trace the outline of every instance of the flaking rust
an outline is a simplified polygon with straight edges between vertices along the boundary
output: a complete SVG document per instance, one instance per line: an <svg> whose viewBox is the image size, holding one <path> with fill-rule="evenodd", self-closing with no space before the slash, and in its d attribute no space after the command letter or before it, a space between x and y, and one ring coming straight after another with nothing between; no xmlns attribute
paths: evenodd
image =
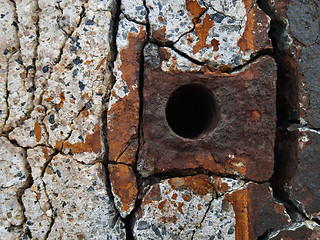
<svg viewBox="0 0 320 240"><path fill-rule="evenodd" d="M138 192L137 190L136 177L134 173L134 167L136 160L136 156L138 149L138 141L140 101L139 91L140 79L140 64L142 51L147 35L145 27L136 25L138 33L133 32L129 32L126 44L120 51L116 64L117 68L120 73L112 90L107 115L107 137L109 148L109 160L112 164L109 165L109 175L113 193L115 197L116 205L122 217L126 217L131 212L134 207ZM124 23L129 23L124 18Z"/></svg>

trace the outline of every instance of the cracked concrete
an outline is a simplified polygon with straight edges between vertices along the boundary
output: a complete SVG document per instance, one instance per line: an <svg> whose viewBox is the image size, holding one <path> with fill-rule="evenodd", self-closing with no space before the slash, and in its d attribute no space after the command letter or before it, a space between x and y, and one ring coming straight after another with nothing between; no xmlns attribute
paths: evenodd
<svg viewBox="0 0 320 240"><path fill-rule="evenodd" d="M40 0L0 0L0 185L0 239L7 239L261 239L315 239L319 239L319 196L318 192L319 172L319 94L318 73L319 43L318 4L314 1L239 1L181 0L175 2L150 0L75 0L50 1ZM175 134L166 122L166 103L172 91L181 84L210 85L219 106L219 121L213 130L194 139L185 139Z"/></svg>

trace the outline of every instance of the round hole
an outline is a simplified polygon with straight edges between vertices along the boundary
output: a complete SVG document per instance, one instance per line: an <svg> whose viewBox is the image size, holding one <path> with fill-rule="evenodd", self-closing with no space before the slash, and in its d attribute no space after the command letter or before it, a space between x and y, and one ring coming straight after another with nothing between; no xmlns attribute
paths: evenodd
<svg viewBox="0 0 320 240"><path fill-rule="evenodd" d="M173 132L182 137L187 138L195 138L200 137L206 134L212 130L216 126L218 119L218 114L217 105L213 95L211 91L201 85L197 84L188 84L180 87L172 93L168 101L166 109L166 117L168 124Z"/></svg>

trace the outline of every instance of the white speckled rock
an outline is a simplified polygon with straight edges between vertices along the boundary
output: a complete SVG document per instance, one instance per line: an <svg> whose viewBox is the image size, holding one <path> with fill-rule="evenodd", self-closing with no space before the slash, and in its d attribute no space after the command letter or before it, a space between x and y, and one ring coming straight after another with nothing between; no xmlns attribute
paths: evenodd
<svg viewBox="0 0 320 240"><path fill-rule="evenodd" d="M22 63L19 51L18 53L13 54L9 60L8 65L7 89L8 93L8 108L9 106L8 116L4 130L7 131L15 127L28 116L28 114L31 110L33 105L32 103L33 93L32 95L33 80L31 76L27 76L26 70Z"/></svg>
<svg viewBox="0 0 320 240"><path fill-rule="evenodd" d="M175 45L176 48L201 62L209 61L211 64L218 65L227 65L236 66L242 63L242 59L243 57L247 60L250 56L243 55L243 53L239 53L240 49L238 45L239 40L243 34L247 18L245 4L241 1L228 1L210 1L208 4L208 9L199 20L199 21L195 26L195 30L183 36Z"/></svg>
<svg viewBox="0 0 320 240"><path fill-rule="evenodd" d="M30 230L33 239L45 239L48 232L52 223L53 213L47 196L45 190L45 188L41 179L37 178L34 182L32 187L26 190L22 196L22 200L25 210L26 223L26 227Z"/></svg>
<svg viewBox="0 0 320 240"><path fill-rule="evenodd" d="M50 233L47 239L57 239L61 238L66 239L70 238L91 239L99 239L103 238L112 239L124 239L125 235L124 228L118 214L115 210L112 201L109 197L107 191L105 170L101 163L97 163L94 165L85 165L77 163L74 158L59 154L52 159L47 167L43 179L46 186L46 190L55 213L55 219Z"/></svg>
<svg viewBox="0 0 320 240"><path fill-rule="evenodd" d="M174 42L178 41L181 36L194 28L193 20L194 16L187 9L187 5L185 0L171 1L165 1L147 0L146 4L150 12L149 15L149 19L151 30L152 36L158 40ZM201 12L197 12L197 17L199 16ZM202 5L203 11L206 9Z"/></svg>
<svg viewBox="0 0 320 240"><path fill-rule="evenodd" d="M100 136L100 117L104 108L103 103L103 99L106 93L106 87L110 79L110 74L107 69L110 59L110 46L109 35L111 19L111 13L107 11L98 11L89 8L86 12L80 24L67 41L64 47L60 62L52 68L52 72L50 80L42 102L48 109L48 113L44 120L49 136L49 144L56 149L62 149L64 153L71 153L76 154L77 161L82 161L88 163L92 163L101 159L104 151Z"/></svg>
<svg viewBox="0 0 320 240"><path fill-rule="evenodd" d="M14 129L9 134L9 139L17 141L18 145L24 147L34 147L38 145L47 145L47 140L48 138L47 133L45 127L42 123L42 120L45 115L45 108L39 105L31 112L31 118L28 119L19 126Z"/></svg>
<svg viewBox="0 0 320 240"><path fill-rule="evenodd" d="M154 184L146 194L142 201L141 208L136 212L133 228L133 232L135 239L191 239L196 229L200 228L207 211L211 204L215 196L215 192L208 177L204 175L197 175L192 177L178 178L173 178L168 180L164 180L156 184Z"/></svg>
<svg viewBox="0 0 320 240"><path fill-rule="evenodd" d="M26 189L22 197L22 201L25 209L26 226L30 231L33 238L38 239L44 239L50 229L52 222L53 216L54 218L52 208L47 195L45 186L42 179L46 165L50 160L54 150L46 147L35 147L35 148L27 150L27 160L31 168L31 172L33 180L33 184L30 188Z"/></svg>
<svg viewBox="0 0 320 240"><path fill-rule="evenodd" d="M132 20L141 23L146 23L146 16L147 12L144 6L143 0L122 0L121 3L121 9L123 14L130 20Z"/></svg>
<svg viewBox="0 0 320 240"><path fill-rule="evenodd" d="M201 227L196 230L194 236L193 234L193 239L197 240L206 239L215 239L215 238L219 239L232 240L236 239L235 236L235 226L236 222L235 215L232 204L226 201L222 198L218 198L213 201L212 202L209 208L209 210L206 214L201 224Z"/></svg>
<svg viewBox="0 0 320 240"><path fill-rule="evenodd" d="M31 0L18 0L15 1L17 9L16 8L18 23L18 35L20 44L22 61L24 66L28 68L28 70L34 72L34 64L33 62L36 57L37 41L37 36L38 8L37 1Z"/></svg>
<svg viewBox="0 0 320 240"><path fill-rule="evenodd" d="M28 183L29 173L25 150L19 147L13 145L4 137L0 137L0 201L0 216L1 222L5 220L9 221L13 225L20 225L24 222L23 206L18 202L19 194L27 187Z"/></svg>
<svg viewBox="0 0 320 240"><path fill-rule="evenodd" d="M9 222L5 220L1 220L0 229L0 239L13 240L21 239L23 235L23 231L22 228L11 227L13 226Z"/></svg>
<svg viewBox="0 0 320 240"><path fill-rule="evenodd" d="M144 49L144 56L146 63L152 65L152 67L161 67L162 71L167 72L185 72L200 71L201 69L201 65L198 65L192 62L175 51L171 49L166 47L158 48L158 46L153 44L148 44ZM159 59L161 59L161 63L160 64Z"/></svg>

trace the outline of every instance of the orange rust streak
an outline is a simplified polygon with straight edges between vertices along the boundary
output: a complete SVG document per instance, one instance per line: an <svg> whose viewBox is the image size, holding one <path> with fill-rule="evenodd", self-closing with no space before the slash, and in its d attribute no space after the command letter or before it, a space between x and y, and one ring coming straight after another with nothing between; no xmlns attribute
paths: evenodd
<svg viewBox="0 0 320 240"><path fill-rule="evenodd" d="M213 45L213 51L218 51L219 49L219 41L216 39L212 39L211 44L212 47Z"/></svg>
<svg viewBox="0 0 320 240"><path fill-rule="evenodd" d="M98 70L106 60L106 58L105 56L97 66L95 69L96 70Z"/></svg>
<svg viewBox="0 0 320 240"><path fill-rule="evenodd" d="M213 27L214 23L209 17L209 14L207 14L205 18L203 20L202 24L200 23L195 25L195 32L199 39L198 41L193 48L193 54L194 54L200 51L202 48L207 47L206 40L209 34L209 30Z"/></svg>
<svg viewBox="0 0 320 240"><path fill-rule="evenodd" d="M146 32L141 28L140 33L137 35L133 33L129 33L128 38L129 44L127 48L121 50L120 54L122 63L120 70L122 73L122 77L129 89L128 95L123 98L119 99L117 103L113 105L111 109L108 111L108 115L113 115L110 125L113 130L108 132L109 154L109 158L111 161L115 161L126 146L134 134L137 134L139 119L139 90L132 87L139 84L140 57L142 45L146 38Z"/></svg>
<svg viewBox="0 0 320 240"><path fill-rule="evenodd" d="M240 51L243 51L250 50L254 51L255 48L254 43L254 33L253 35L255 22L254 19L254 9L253 9L250 10L251 7L252 2L247 0L243 0L247 13L249 10L251 11L247 14L247 19L246 24L243 35L242 36L239 40L238 43L239 48L240 46Z"/></svg>
<svg viewBox="0 0 320 240"><path fill-rule="evenodd" d="M249 222L248 205L250 205L249 200L250 202L250 197L247 189L243 190L240 190L231 194L227 194L227 200L231 202L233 206L234 212L235 210L236 220L236 240L248 240L250 239L249 228Z"/></svg>
<svg viewBox="0 0 320 240"><path fill-rule="evenodd" d="M186 0L186 7L188 11L192 14L194 18L193 19L193 23L197 22L200 15L203 11L205 11L206 8L205 7L201 7L197 1L198 0Z"/></svg>
<svg viewBox="0 0 320 240"><path fill-rule="evenodd" d="M84 142L78 142L74 144L72 144L69 142L68 141L63 144L63 150L65 150L67 148L71 148L72 153L91 152L99 153L101 150L101 141L99 125L98 122L95 126L93 134L87 134L87 135Z"/></svg>
<svg viewBox="0 0 320 240"><path fill-rule="evenodd" d="M130 205L134 204L138 191L136 186L136 182L134 174L131 168L125 165L121 164L116 164L118 165L109 165L110 178L112 185L113 190L117 196L121 199L122 204L121 207L121 211L127 211L130 209Z"/></svg>
<svg viewBox="0 0 320 240"><path fill-rule="evenodd" d="M41 139L41 125L37 122L35 122L34 128L34 132L36 139L36 140L38 143Z"/></svg>

